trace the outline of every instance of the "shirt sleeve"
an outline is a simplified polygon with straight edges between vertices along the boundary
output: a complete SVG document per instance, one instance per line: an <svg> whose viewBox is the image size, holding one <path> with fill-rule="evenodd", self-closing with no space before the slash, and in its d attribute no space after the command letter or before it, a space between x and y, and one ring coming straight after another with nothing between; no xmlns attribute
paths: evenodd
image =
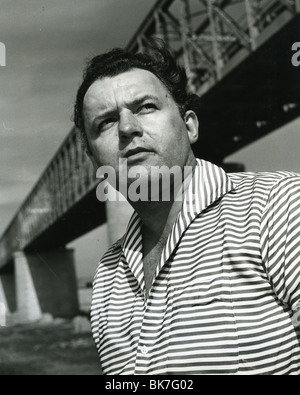
<svg viewBox="0 0 300 395"><path fill-rule="evenodd" d="M289 305L292 310L296 310L300 303L300 176L296 175L283 178L274 185L271 190L268 197L265 209L262 216L261 229L261 242L263 263L268 276L277 297L284 303Z"/></svg>

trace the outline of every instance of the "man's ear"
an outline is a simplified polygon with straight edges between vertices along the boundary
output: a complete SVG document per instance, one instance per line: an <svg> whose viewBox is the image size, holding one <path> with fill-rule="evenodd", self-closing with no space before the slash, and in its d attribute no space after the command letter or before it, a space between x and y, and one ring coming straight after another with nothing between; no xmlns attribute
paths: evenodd
<svg viewBox="0 0 300 395"><path fill-rule="evenodd" d="M98 166L94 157L90 146L86 136L85 135L83 142L82 140L82 145L84 150L86 154L89 158L91 161L95 171L97 171L99 166Z"/></svg>
<svg viewBox="0 0 300 395"><path fill-rule="evenodd" d="M195 112L191 110L190 110L185 113L184 120L187 128L189 140L190 140L190 144L194 144L198 139L199 135L199 123L198 118Z"/></svg>
<svg viewBox="0 0 300 395"><path fill-rule="evenodd" d="M97 164L91 151L90 148L86 147L85 151L87 155L91 161L95 171L97 171L97 170L99 166Z"/></svg>
<svg viewBox="0 0 300 395"><path fill-rule="evenodd" d="M84 129L77 129L79 133L81 145L81 147L85 153L91 161L93 166L95 170L97 170L99 166L97 166L96 162L93 156L92 151L87 138L86 133Z"/></svg>

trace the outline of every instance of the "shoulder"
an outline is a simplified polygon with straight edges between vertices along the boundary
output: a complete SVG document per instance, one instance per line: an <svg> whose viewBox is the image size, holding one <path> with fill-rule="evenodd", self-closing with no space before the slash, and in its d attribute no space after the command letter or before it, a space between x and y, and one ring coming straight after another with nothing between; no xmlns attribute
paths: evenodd
<svg viewBox="0 0 300 395"><path fill-rule="evenodd" d="M300 174L294 172L286 171L276 171L272 172L256 172L258 173L250 172L228 173L229 178L233 181L236 186L241 186L245 184L259 184L267 186L270 188L279 183L283 180L296 179L300 179Z"/></svg>
<svg viewBox="0 0 300 395"><path fill-rule="evenodd" d="M261 189L267 194L271 192L275 188L285 184L291 185L296 184L300 181L300 174L294 172L286 171L278 171L274 172L261 172L255 173L251 172L229 173L228 176L231 180L235 186L236 191L237 190L245 188L251 188L254 190Z"/></svg>
<svg viewBox="0 0 300 395"><path fill-rule="evenodd" d="M288 171L277 171L275 172L266 172L252 173L248 172L238 173L229 173L228 176L234 184L233 195L231 196L240 199L243 201L251 201L251 204L257 204L260 208L261 212L265 211L268 207L273 206L276 201L280 204L285 201L287 202L289 196L298 196L300 202L300 174Z"/></svg>

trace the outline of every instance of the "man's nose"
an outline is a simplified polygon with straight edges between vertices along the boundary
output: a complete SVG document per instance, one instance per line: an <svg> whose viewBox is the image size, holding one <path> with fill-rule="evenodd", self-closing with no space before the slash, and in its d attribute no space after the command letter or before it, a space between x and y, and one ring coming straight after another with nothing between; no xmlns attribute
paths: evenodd
<svg viewBox="0 0 300 395"><path fill-rule="evenodd" d="M121 139L131 138L131 137L135 136L139 136L143 135L142 128L139 121L138 121L133 113L128 111L128 112L121 114L120 113L119 126L119 135Z"/></svg>

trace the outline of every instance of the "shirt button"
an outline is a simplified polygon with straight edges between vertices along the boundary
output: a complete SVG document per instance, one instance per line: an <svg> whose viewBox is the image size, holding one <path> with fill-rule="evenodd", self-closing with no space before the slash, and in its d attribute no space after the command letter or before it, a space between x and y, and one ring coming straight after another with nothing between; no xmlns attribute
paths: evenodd
<svg viewBox="0 0 300 395"><path fill-rule="evenodd" d="M147 347L145 345L141 347L141 350L142 354L146 355L148 352L149 351Z"/></svg>

